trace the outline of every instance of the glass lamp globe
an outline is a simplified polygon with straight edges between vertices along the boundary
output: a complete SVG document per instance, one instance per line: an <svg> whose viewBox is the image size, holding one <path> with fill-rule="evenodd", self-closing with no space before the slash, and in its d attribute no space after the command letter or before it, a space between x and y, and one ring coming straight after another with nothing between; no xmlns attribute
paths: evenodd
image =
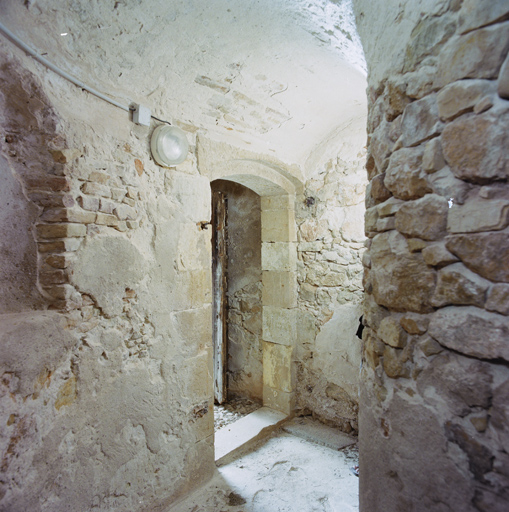
<svg viewBox="0 0 509 512"><path fill-rule="evenodd" d="M151 150L153 157L157 164L167 167L178 165L186 159L188 153L189 145L185 133L179 128L175 126L170 126L164 125L156 128L153 133L151 139Z"/></svg>

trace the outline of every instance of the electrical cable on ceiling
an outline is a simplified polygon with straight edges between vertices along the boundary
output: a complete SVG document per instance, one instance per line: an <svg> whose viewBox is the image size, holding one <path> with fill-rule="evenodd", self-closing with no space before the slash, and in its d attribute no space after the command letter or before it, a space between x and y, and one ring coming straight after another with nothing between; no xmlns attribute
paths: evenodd
<svg viewBox="0 0 509 512"><path fill-rule="evenodd" d="M26 53L45 66L54 72L82 89L87 91L97 97L127 112L135 111L136 107L124 105L109 97L97 90L87 85L83 82L64 71L42 56L25 43L8 29L0 22L0 31L3 35ZM154 116L150 116L156 120L171 125L169 121L162 120Z"/></svg>
<svg viewBox="0 0 509 512"><path fill-rule="evenodd" d="M160 122L165 123L171 126L173 125L170 122L160 119L153 115L151 115L152 118Z"/></svg>

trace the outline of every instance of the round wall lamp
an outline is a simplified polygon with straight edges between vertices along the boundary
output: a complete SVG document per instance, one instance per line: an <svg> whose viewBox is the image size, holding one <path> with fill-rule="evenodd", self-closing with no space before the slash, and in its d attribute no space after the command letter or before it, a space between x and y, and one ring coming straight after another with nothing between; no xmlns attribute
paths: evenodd
<svg viewBox="0 0 509 512"><path fill-rule="evenodd" d="M167 167L175 166L183 162L187 157L189 146L187 138L185 134L179 127L163 125L156 128L152 135L150 144L153 157L157 164Z"/></svg>

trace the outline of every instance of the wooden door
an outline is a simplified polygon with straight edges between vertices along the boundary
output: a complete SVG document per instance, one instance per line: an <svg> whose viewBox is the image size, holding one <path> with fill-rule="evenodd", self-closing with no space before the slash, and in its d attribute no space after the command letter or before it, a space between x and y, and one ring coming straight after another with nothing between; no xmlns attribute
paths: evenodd
<svg viewBox="0 0 509 512"><path fill-rule="evenodd" d="M213 289L213 326L214 368L214 392L215 400L219 405L227 401L227 384L226 380L227 360L227 243L227 200L224 194L218 191L212 191L212 267Z"/></svg>

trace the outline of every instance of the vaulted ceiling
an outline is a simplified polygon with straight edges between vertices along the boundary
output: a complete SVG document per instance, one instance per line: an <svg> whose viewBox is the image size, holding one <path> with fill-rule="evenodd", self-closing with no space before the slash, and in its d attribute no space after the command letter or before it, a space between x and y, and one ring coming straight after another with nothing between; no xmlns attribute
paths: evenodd
<svg viewBox="0 0 509 512"><path fill-rule="evenodd" d="M195 127L220 140L231 141L257 151L273 154L285 162L304 164L316 148L332 137L347 136L351 126L363 127L366 110L366 82L365 63L349 0L24 0L5 0L0 3L0 16L2 23L48 59L68 72L125 104L133 101L148 106L156 116Z"/></svg>

